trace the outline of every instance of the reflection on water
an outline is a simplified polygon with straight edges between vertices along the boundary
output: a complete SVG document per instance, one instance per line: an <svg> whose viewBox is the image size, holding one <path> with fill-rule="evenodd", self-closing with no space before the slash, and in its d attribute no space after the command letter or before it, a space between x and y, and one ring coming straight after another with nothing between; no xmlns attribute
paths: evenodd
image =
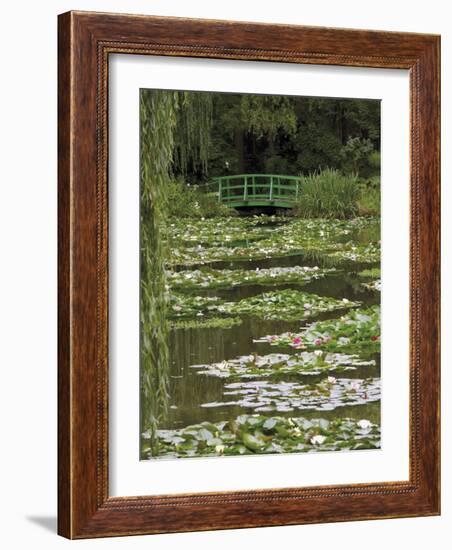
<svg viewBox="0 0 452 550"><path fill-rule="evenodd" d="M171 331L170 339L171 381L171 403L169 416L160 428L177 428L205 421L215 422L231 418L240 414L255 412L250 408L229 405L202 408L202 404L229 401L224 387L230 380L200 375L190 366L217 362L254 352L261 354L281 351L288 354L287 348L281 350L266 344L254 344L253 340L267 334L276 334L288 331L298 331L301 326L314 320L292 322L270 321L244 316L242 324L229 329L213 328L180 329ZM339 299L345 298L361 301L364 307L379 303L379 294L373 291L365 290L356 274L362 269L379 265L337 261L333 265L340 271L302 286L304 291ZM313 254L307 255L297 255L253 261L215 262L214 267L221 269L249 269L304 265L313 266L326 264ZM370 403L348 406L321 412L321 416L328 419L349 417L357 419L365 418L379 424L380 412L380 401ZM296 285L257 285L253 284L226 290L208 291L196 291L205 294L218 295L227 300L235 301L267 291L288 288L301 288ZM347 235L346 241L352 238L357 242L364 243L380 239L378 227L361 230L352 236ZM360 367L346 375L351 378L380 377L379 356L375 367ZM282 416L318 417L320 412L313 410L278 412ZM292 380L302 383L307 379L303 376L285 375L284 381ZM315 316L315 320L338 317L338 311ZM310 377L310 382L315 383L319 378ZM250 242L250 246L258 246L257 242Z"/></svg>

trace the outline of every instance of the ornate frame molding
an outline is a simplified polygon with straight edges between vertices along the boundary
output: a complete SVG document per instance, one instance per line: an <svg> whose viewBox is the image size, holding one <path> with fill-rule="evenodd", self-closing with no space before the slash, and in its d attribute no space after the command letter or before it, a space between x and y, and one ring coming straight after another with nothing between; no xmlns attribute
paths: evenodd
<svg viewBox="0 0 452 550"><path fill-rule="evenodd" d="M59 534L75 538L276 525L439 514L439 175L439 36L248 23L79 12L69 12L59 17L59 432ZM140 497L108 497L108 55L117 54L162 55L404 69L410 70L411 134L410 322L410 481L402 482Z"/></svg>

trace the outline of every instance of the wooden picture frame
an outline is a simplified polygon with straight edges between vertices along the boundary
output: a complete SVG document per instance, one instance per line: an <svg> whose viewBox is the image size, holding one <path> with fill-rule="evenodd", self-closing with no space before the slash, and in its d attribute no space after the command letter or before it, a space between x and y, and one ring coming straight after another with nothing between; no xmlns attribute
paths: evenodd
<svg viewBox="0 0 452 550"><path fill-rule="evenodd" d="M325 28L81 12L69 12L59 16L58 191L59 226L58 263L59 314L58 319L58 458L58 533L69 538L81 538L402 517L436 515L440 513L440 424L439 420L440 370L439 313L440 229L440 120L440 38L433 35ZM409 69L411 121L410 246L410 481L279 489L137 497L109 497L108 484L108 107L107 96L110 53L230 59L402 69Z"/></svg>

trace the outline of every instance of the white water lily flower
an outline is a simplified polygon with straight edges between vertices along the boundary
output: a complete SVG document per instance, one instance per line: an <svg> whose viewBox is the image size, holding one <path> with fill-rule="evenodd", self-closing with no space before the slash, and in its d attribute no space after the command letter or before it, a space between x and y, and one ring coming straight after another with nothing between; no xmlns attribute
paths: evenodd
<svg viewBox="0 0 452 550"><path fill-rule="evenodd" d="M357 424L361 429L365 430L369 429L372 425L372 424L369 420L363 419L359 421L358 420Z"/></svg>
<svg viewBox="0 0 452 550"><path fill-rule="evenodd" d="M348 389L351 390L357 391L361 387L361 383L358 381L353 381L349 383Z"/></svg>
<svg viewBox="0 0 452 550"><path fill-rule="evenodd" d="M323 444L326 439L326 437L322 435L316 435L312 437L310 441L312 445L319 445Z"/></svg>
<svg viewBox="0 0 452 550"><path fill-rule="evenodd" d="M336 378L332 376L328 376L327 380L328 382L328 383L332 384L336 383L337 379Z"/></svg>
<svg viewBox="0 0 452 550"><path fill-rule="evenodd" d="M217 453L218 454L223 454L224 452L225 446L223 445L216 445L215 450Z"/></svg>
<svg viewBox="0 0 452 550"><path fill-rule="evenodd" d="M314 354L319 357L323 355L323 351L321 350L316 350L315 349Z"/></svg>

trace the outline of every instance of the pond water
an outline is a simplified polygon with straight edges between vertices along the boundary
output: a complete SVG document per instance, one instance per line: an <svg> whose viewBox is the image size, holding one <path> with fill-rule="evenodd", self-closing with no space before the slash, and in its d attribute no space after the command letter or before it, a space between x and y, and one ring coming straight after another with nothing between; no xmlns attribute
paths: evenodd
<svg viewBox="0 0 452 550"><path fill-rule="evenodd" d="M202 326L175 329L170 331L170 407L168 417L160 427L164 430L175 430L205 422L216 423L232 419L244 414L258 414L268 416L338 419L366 419L375 424L380 425L380 404L379 393L380 361L378 352L367 356L373 363L338 373L330 382L325 382L325 374L309 375L294 372L274 375L270 378L257 376L241 379L203 374L198 365L210 365L252 354L263 356L270 354L296 354L297 350L256 340L266 335L277 335L288 332L299 333L301 328L319 320L336 319L347 313L348 309L326 311L303 318L287 321L250 314L233 314L241 322L229 328ZM182 295L215 296L228 303L258 296L265 292L278 292L291 289L343 301L358 302L363 309L380 303L380 292L364 288L362 278L358 275L362 270L380 267L378 262L360 262L337 258L313 251L312 247L305 254L297 250L278 257L238 260L220 260L176 266L175 270L194 270L201 267L219 270L263 270L273 268L302 266L335 268L334 272L300 285L294 282L271 284L244 283L233 288L212 288L208 286L178 290ZM379 224L374 223L342 235L336 235L331 242L365 245L379 241ZM226 247L259 249L260 242L259 235L248 241L245 233L242 238L229 241ZM273 221L259 226L263 228L262 239L272 239L272 232L290 225L292 221ZM217 245L203 242L203 249ZM203 315L203 319L210 318L208 313ZM330 384L326 392L324 384Z"/></svg>

